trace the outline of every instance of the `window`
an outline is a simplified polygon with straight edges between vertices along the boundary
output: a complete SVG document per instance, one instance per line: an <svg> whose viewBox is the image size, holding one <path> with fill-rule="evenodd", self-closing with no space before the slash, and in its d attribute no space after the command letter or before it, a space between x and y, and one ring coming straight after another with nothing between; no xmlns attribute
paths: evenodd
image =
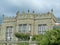
<svg viewBox="0 0 60 45"><path fill-rule="evenodd" d="M22 24L20 24L19 27L19 32L21 32L23 27L22 28Z"/></svg>
<svg viewBox="0 0 60 45"><path fill-rule="evenodd" d="M19 27L19 32L26 32L27 28L27 24L20 24Z"/></svg>
<svg viewBox="0 0 60 45"><path fill-rule="evenodd" d="M40 34L44 34L45 32L46 29L47 31L47 25L45 24L39 24L38 27L38 33Z"/></svg>
<svg viewBox="0 0 60 45"><path fill-rule="evenodd" d="M12 26L8 27L6 29L6 40L9 39L7 40L12 40L12 36L13 30Z"/></svg>
<svg viewBox="0 0 60 45"><path fill-rule="evenodd" d="M22 27L23 30L21 31L26 32L27 30L27 24L23 24L23 29Z"/></svg>
<svg viewBox="0 0 60 45"><path fill-rule="evenodd" d="M20 24L19 27L19 32L24 32L22 33L31 32L31 24Z"/></svg>

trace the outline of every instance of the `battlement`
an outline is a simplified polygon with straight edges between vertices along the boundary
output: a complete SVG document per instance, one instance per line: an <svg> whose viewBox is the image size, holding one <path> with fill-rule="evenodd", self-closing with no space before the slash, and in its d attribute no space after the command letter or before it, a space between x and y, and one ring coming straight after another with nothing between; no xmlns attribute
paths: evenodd
<svg viewBox="0 0 60 45"><path fill-rule="evenodd" d="M3 20L3 22L15 22L16 20L14 16L10 17L5 17L4 15Z"/></svg>

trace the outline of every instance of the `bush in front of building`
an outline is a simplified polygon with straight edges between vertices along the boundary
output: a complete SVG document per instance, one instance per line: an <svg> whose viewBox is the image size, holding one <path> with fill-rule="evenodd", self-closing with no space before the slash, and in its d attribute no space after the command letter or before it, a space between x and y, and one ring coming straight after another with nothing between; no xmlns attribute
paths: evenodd
<svg viewBox="0 0 60 45"><path fill-rule="evenodd" d="M30 34L28 32L27 34L21 33L16 32L15 35L17 38L22 40L23 41L29 40L30 38ZM19 45L29 45L29 43L25 43L27 42L23 43L16 44Z"/></svg>
<svg viewBox="0 0 60 45"><path fill-rule="evenodd" d="M29 40L30 38L30 34L26 33L27 34L21 33L17 33L19 32L15 33L15 36L20 39L23 40Z"/></svg>

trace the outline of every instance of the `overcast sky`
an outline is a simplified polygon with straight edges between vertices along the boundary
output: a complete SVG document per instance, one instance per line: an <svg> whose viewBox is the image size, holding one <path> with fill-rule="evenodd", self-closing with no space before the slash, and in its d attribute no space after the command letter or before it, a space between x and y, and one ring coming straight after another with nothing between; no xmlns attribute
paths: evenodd
<svg viewBox="0 0 60 45"><path fill-rule="evenodd" d="M60 17L60 0L0 0L0 15L4 14L7 16L15 16L17 11L19 10L20 12L25 11L26 13L28 9L29 9L31 13L33 9L36 13L44 13L50 11L53 7L54 13L54 14L56 17ZM0 17L1 17L2 16L0 16Z"/></svg>

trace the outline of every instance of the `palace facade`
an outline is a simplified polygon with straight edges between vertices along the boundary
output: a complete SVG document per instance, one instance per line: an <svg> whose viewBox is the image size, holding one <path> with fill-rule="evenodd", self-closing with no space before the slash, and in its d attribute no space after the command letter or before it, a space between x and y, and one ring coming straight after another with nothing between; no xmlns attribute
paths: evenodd
<svg viewBox="0 0 60 45"><path fill-rule="evenodd" d="M14 34L15 34L15 32L29 33L32 35L37 34L37 35L40 34L44 34L46 30L47 31L53 29L54 24L55 26L56 21L56 17L54 15L52 10L49 12L41 14L37 14L33 12L34 13L29 13L29 10L28 13L21 13L17 12L16 15L16 17L6 17L3 15L2 25L1 23L0 28L0 40L16 40L16 38Z"/></svg>

